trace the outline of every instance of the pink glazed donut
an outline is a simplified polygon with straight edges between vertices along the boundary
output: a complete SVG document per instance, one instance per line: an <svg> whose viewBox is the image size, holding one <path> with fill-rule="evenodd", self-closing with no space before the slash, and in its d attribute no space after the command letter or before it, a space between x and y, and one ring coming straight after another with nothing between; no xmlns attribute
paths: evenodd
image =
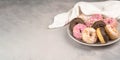
<svg viewBox="0 0 120 60"><path fill-rule="evenodd" d="M90 27L97 21L103 20L103 16L100 14L94 14L91 16L90 17L88 21L86 21L86 25L89 27Z"/></svg>
<svg viewBox="0 0 120 60"><path fill-rule="evenodd" d="M82 24L78 23L80 24L75 25L73 28L73 36L78 39L82 39L82 32L86 27L86 25Z"/></svg>
<svg viewBox="0 0 120 60"><path fill-rule="evenodd" d="M105 22L107 26L108 24L111 25L113 27L117 27L118 24L116 19L112 18L107 18L103 20L105 21L103 22Z"/></svg>

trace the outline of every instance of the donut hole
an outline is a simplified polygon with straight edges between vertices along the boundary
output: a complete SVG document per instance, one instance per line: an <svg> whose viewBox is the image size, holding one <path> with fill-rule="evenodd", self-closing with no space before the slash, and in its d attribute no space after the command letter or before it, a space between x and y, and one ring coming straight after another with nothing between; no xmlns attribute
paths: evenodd
<svg viewBox="0 0 120 60"><path fill-rule="evenodd" d="M77 22L76 22L75 25L79 23Z"/></svg>
<svg viewBox="0 0 120 60"><path fill-rule="evenodd" d="M90 33L89 36L92 36L92 33Z"/></svg>
<svg viewBox="0 0 120 60"><path fill-rule="evenodd" d="M112 22L108 21L108 25L109 24Z"/></svg>
<svg viewBox="0 0 120 60"><path fill-rule="evenodd" d="M104 25L100 24L99 27L104 27Z"/></svg>
<svg viewBox="0 0 120 60"><path fill-rule="evenodd" d="M79 30L81 34L82 31L83 30Z"/></svg>

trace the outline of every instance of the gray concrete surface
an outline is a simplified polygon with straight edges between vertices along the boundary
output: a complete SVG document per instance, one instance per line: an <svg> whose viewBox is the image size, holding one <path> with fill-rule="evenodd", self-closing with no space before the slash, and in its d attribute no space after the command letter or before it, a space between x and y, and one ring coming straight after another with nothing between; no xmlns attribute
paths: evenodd
<svg viewBox="0 0 120 60"><path fill-rule="evenodd" d="M66 28L67 26L61 28L53 29L49 29L47 28L49 24L50 24L53 22L53 18L56 14L67 11L71 8L72 8L74 4L80 1L80 0L0 0L0 60L119 60L120 58L120 42L117 43L113 45L104 47L90 47L81 45L75 42L67 35ZM93 0L81 0L83 1L95 1ZM101 1L103 0L98 0Z"/></svg>

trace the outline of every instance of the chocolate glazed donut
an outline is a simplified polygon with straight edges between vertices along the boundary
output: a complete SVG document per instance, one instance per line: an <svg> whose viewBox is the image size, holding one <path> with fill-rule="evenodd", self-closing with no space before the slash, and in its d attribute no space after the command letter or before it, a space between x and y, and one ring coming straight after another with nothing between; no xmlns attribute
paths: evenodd
<svg viewBox="0 0 120 60"><path fill-rule="evenodd" d="M91 26L95 29L96 29L100 27L105 27L107 25L102 21L97 21Z"/></svg>
<svg viewBox="0 0 120 60"><path fill-rule="evenodd" d="M102 21L96 21L92 26L95 30L96 28L97 35L99 39L100 43L107 43L105 42L109 41L109 37L106 32L105 28L106 24Z"/></svg>
<svg viewBox="0 0 120 60"><path fill-rule="evenodd" d="M102 43L102 44L107 42L108 40L109 42L109 37L106 32L104 28L105 27L99 27L98 29L97 27L96 33L97 31L97 35L99 39L100 43Z"/></svg>
<svg viewBox="0 0 120 60"><path fill-rule="evenodd" d="M70 23L70 24L69 28L71 32L73 31L73 27L77 24L79 23L84 24L85 24L83 20L80 18L74 18Z"/></svg>

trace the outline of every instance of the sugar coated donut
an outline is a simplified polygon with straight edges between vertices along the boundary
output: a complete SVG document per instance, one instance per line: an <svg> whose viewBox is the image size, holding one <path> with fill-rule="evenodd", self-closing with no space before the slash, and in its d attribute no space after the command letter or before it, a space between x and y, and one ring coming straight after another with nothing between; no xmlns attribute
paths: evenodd
<svg viewBox="0 0 120 60"><path fill-rule="evenodd" d="M84 29L82 33L82 38L84 42L89 43L95 43L97 40L96 30L93 28L88 27Z"/></svg>
<svg viewBox="0 0 120 60"><path fill-rule="evenodd" d="M78 39L81 39L82 37L82 31L87 27L83 24L79 24L81 23L78 24L73 27L73 36Z"/></svg>
<svg viewBox="0 0 120 60"><path fill-rule="evenodd" d="M116 27L114 27L110 25L106 25L105 28L106 31L110 38L111 39L113 40L119 37L119 33Z"/></svg>
<svg viewBox="0 0 120 60"><path fill-rule="evenodd" d="M88 19L89 21L90 16L82 14L81 13L78 17L85 21L85 23Z"/></svg>

